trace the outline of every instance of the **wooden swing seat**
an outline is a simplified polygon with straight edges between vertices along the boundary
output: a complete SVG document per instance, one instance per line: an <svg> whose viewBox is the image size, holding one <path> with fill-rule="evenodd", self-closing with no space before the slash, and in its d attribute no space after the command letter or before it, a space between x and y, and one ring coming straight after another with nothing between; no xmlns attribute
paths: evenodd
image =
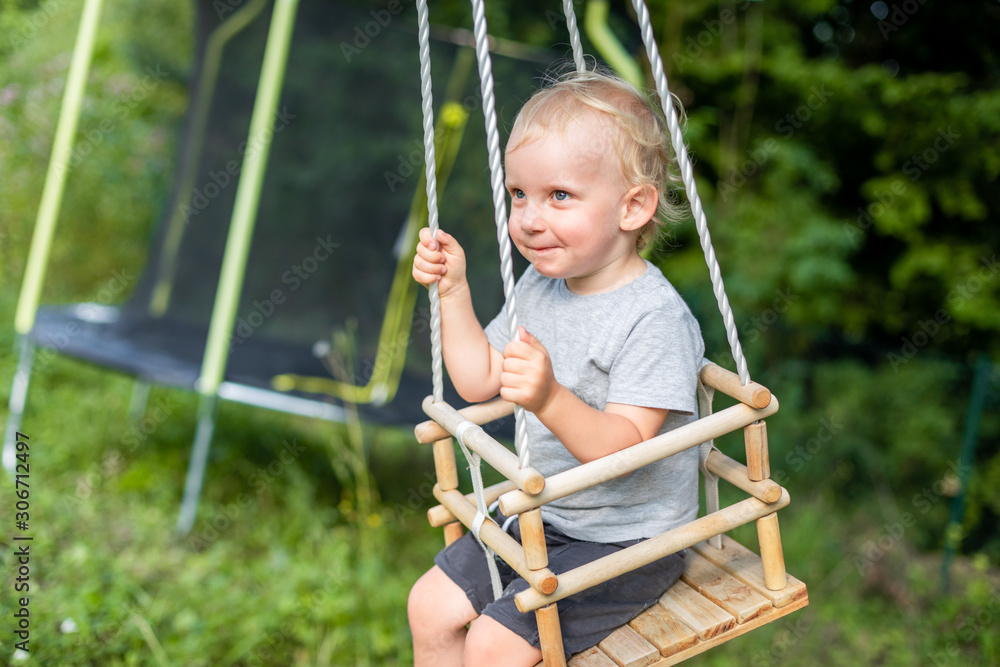
<svg viewBox="0 0 1000 667"><path fill-rule="evenodd" d="M600 460L581 465L545 479L530 467L521 469L515 455L477 426L511 414L514 406L499 399L457 410L428 398L422 407L431 419L414 429L418 442L433 444L438 481L433 493L441 504L427 511L431 525L445 528L446 544L458 538L474 522L477 512L474 498L458 491L457 471L451 436L463 433L463 442L508 479L482 491L486 505L499 498L502 513L521 517L522 545L489 521L482 524L481 539L532 585L515 597L521 612L537 612L544 664L577 667L638 667L675 664L809 605L806 586L785 571L776 512L790 503L789 492L770 479L765 419L778 410L777 400L760 384L741 385L738 376L709 363L699 373L703 384L737 399L737 404L718 413L704 415L694 422ZM702 462L706 474L729 482L751 496L728 507L716 509L691 522L626 549L556 576L548 569L540 507L547 502L639 468L649 463L741 428L745 434L747 466L710 447ZM685 574L653 606L598 644L565 661L555 601L683 548L688 548ZM737 542L724 533L749 522L756 522L762 557ZM709 543L718 535L719 549Z"/></svg>
<svg viewBox="0 0 1000 667"><path fill-rule="evenodd" d="M780 618L808 605L806 585L788 574L786 587L778 592L766 588L761 558L728 536L723 536L723 549L717 549L703 542L689 549L686 570L681 580L662 596L659 603L617 630L598 645L576 654L568 662L569 667L664 667L675 664Z"/></svg>

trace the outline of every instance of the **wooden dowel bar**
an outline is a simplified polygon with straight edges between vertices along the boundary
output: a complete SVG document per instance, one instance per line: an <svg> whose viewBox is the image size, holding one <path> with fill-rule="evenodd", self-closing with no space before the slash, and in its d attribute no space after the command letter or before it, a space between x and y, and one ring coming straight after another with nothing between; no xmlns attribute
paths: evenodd
<svg viewBox="0 0 1000 667"><path fill-rule="evenodd" d="M535 611L543 662L545 667L565 667L566 663L558 612L556 603L552 603Z"/></svg>
<svg viewBox="0 0 1000 667"><path fill-rule="evenodd" d="M779 403L775 397L765 409L755 409L742 404L735 405L618 452L575 467L548 478L543 491L533 497L520 491L512 491L500 496L500 509L506 516L512 516L598 484L634 471L648 464L720 436L777 412Z"/></svg>
<svg viewBox="0 0 1000 667"><path fill-rule="evenodd" d="M446 546L451 544L464 535L464 528L460 522L454 521L456 522L449 523L444 526L444 537Z"/></svg>
<svg viewBox="0 0 1000 667"><path fill-rule="evenodd" d="M453 443L451 437L446 437L434 442L433 447L433 454L437 483L445 490L457 489L459 484Z"/></svg>
<svg viewBox="0 0 1000 667"><path fill-rule="evenodd" d="M770 477L769 458L766 427L764 420L747 425L744 429L746 456L749 480L760 481Z"/></svg>
<svg viewBox="0 0 1000 667"><path fill-rule="evenodd" d="M748 468L718 450L713 450L709 453L706 463L709 471L744 491L766 503L774 503L781 497L782 487L772 480L752 481L748 478Z"/></svg>
<svg viewBox="0 0 1000 667"><path fill-rule="evenodd" d="M522 546L492 521L485 521L482 526L479 537L503 559L506 563L532 586L531 590L536 590L545 594L551 593L557 589L558 581L556 575L546 568L532 570L527 567ZM444 491L435 485L434 495L453 515L467 527L471 527L476 515L476 508L458 490Z"/></svg>
<svg viewBox="0 0 1000 667"><path fill-rule="evenodd" d="M464 436L464 443L471 450L477 453L488 463L505 477L515 482L519 488L528 494L535 495L545 488L545 479L532 467L520 468L517 456L496 440L484 432L477 424L466 429ZM467 420L456 410L444 402L434 402L432 397L427 397L422 404L424 412L453 435L458 427Z"/></svg>
<svg viewBox="0 0 1000 667"><path fill-rule="evenodd" d="M662 534L558 575L558 589L553 594L544 594L532 589L525 590L515 597L517 608L523 612L532 611L608 580L714 536L773 513L790 502L789 494L784 489L778 503L768 504L754 498L747 499Z"/></svg>
<svg viewBox="0 0 1000 667"><path fill-rule="evenodd" d="M537 508L521 514L518 518L521 532L521 540L523 547L527 566L533 570L548 567L547 550L541 513L541 509Z"/></svg>
<svg viewBox="0 0 1000 667"><path fill-rule="evenodd" d="M771 513L757 520L757 529L765 582L766 587L773 591L784 589L787 584L787 580L777 514Z"/></svg>
<svg viewBox="0 0 1000 667"><path fill-rule="evenodd" d="M770 390L755 382L743 386L738 375L715 364L705 364L700 373L700 377L703 383L749 406L759 409L767 407L772 397Z"/></svg>
<svg viewBox="0 0 1000 667"><path fill-rule="evenodd" d="M454 515L446 508L442 505L436 505L428 510L427 513L429 524L433 527L441 527L453 522L457 521ZM512 482L508 480L489 486L484 489L484 495L487 505L492 504L501 495L509 491L517 489L516 485ZM465 497L471 504L475 505L475 499L474 494L466 494Z"/></svg>
<svg viewBox="0 0 1000 667"><path fill-rule="evenodd" d="M485 424L513 414L516 405L497 397L488 401L468 406L457 411L465 419L479 425ZM447 430L433 420L429 420L419 424L413 429L418 443L427 444L452 435Z"/></svg>

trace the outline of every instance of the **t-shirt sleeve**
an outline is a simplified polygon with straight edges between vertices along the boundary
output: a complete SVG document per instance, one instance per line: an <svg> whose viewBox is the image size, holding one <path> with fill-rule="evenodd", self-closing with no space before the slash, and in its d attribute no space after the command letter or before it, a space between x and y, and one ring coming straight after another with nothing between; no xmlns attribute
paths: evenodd
<svg viewBox="0 0 1000 667"><path fill-rule="evenodd" d="M494 349L502 352L509 341L509 331L505 308L501 308L500 312L487 325L484 329L489 343Z"/></svg>
<svg viewBox="0 0 1000 667"><path fill-rule="evenodd" d="M696 390L698 374L704 353L704 345L697 321L684 305L674 302L661 306L642 315L629 332L625 342L610 368L608 402L665 409L692 414L696 412Z"/></svg>
<svg viewBox="0 0 1000 667"><path fill-rule="evenodd" d="M489 344L501 353L510 341L509 325L506 310L506 304L504 304L496 316L484 328ZM530 266L516 283L514 290L516 309L518 321L523 323L522 312L526 283L538 283L539 276Z"/></svg>

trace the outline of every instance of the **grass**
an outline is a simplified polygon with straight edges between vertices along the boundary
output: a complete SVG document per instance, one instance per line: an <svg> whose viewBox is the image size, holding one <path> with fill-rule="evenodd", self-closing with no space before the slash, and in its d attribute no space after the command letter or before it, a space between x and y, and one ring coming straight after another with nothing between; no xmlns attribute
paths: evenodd
<svg viewBox="0 0 1000 667"><path fill-rule="evenodd" d="M407 589L428 565L441 538L420 519L427 501L419 484L386 488L383 498L359 473L367 474L368 467L332 465L353 447L346 428L225 404L220 411L203 497L194 530L184 539L173 535L197 407L194 395L154 388L143 419L129 421L130 379L70 360L57 358L34 378L22 430L30 436L31 542L30 582L31 650L22 665L391 665L411 663L405 604ZM374 462L371 470L382 479L423 480L420 469L430 469L429 452L409 445L405 432L367 429L360 436ZM4 573L14 573L12 527L2 536ZM11 618L13 580L4 576L4 618ZM0 654L6 659L14 650L10 632L0 633ZM13 507L13 483L3 484L3 507ZM13 358L2 355L4 378L12 376Z"/></svg>
<svg viewBox="0 0 1000 667"><path fill-rule="evenodd" d="M407 589L429 564L442 538L423 521L433 471L428 450L411 445L408 432L358 425L352 441L348 428L227 404L222 404L197 523L188 537L173 534L194 425L195 396L155 387L142 420L128 419L131 379L68 359L56 358L34 379L22 431L31 435L31 652L16 665L404 665L412 662L405 610ZM695 659L694 665L848 665L995 664L999 577L984 562L958 561L957 594L942 600L936 593L938 559L918 553L904 538L894 541L865 504L846 504L827 490L795 489L796 501L781 516L789 571L810 584L811 607ZM8 330L0 362L4 377L10 378L14 367ZM11 528L2 536L4 572L13 572ZM12 575L4 583L3 618L10 619ZM0 633L0 656L14 653L11 632ZM752 526L735 534L744 544L755 545ZM4 483L3 507L13 506L12 485ZM10 315L11 301L4 298L3 319ZM868 539L886 548L865 551Z"/></svg>

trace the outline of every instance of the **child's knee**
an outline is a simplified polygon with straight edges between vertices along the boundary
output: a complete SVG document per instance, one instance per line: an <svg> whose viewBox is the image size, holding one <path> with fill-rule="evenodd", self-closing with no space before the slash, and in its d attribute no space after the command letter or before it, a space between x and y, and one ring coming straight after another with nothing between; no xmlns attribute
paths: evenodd
<svg viewBox="0 0 1000 667"><path fill-rule="evenodd" d="M541 652L516 633L489 616L483 615L471 624L465 646L465 664L470 666L503 664L534 666L541 658Z"/></svg>
<svg viewBox="0 0 1000 667"><path fill-rule="evenodd" d="M407 605L408 615L413 626L413 619L423 619L427 618L429 609L432 605L435 592L433 589L433 583L428 579L429 571L419 578L410 589Z"/></svg>
<svg viewBox="0 0 1000 667"><path fill-rule="evenodd" d="M416 633L423 631L458 631L477 616L463 590L435 566L421 577L411 588L407 603L408 616L411 628Z"/></svg>

